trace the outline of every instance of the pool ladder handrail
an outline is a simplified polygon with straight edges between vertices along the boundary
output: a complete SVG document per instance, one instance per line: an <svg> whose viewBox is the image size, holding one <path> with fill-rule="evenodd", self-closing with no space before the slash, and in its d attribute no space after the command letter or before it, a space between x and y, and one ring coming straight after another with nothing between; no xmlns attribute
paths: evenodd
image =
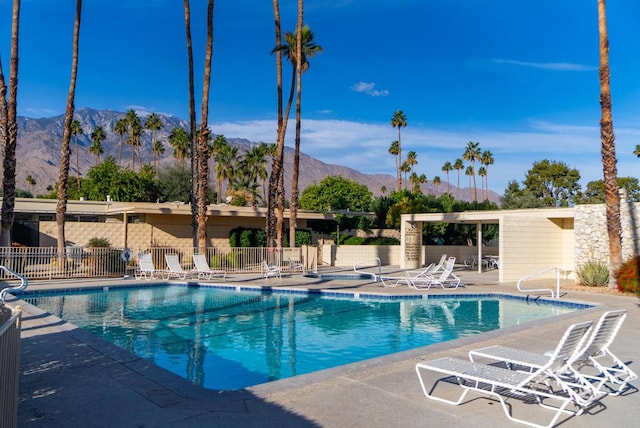
<svg viewBox="0 0 640 428"><path fill-rule="evenodd" d="M8 268L3 265L0 265L0 270L4 271L8 274L12 275L21 280L20 285L12 287L8 287L0 290L0 306L4 306L6 302L6 294L16 292L22 291L27 288L28 284L27 278L20 274Z"/></svg>
<svg viewBox="0 0 640 428"><path fill-rule="evenodd" d="M358 273L359 274L364 274L372 276L375 282L376 281L377 282L381 275L381 262L380 258L373 258L365 260L356 262L354 265L354 272ZM377 274L365 271L359 270L358 268L365 264L370 265L372 261L377 263L378 272Z"/></svg>
<svg viewBox="0 0 640 428"><path fill-rule="evenodd" d="M550 292L552 298L556 298L556 299L560 297L560 273L563 269L556 267L551 267L553 268L548 268L530 275L524 277L517 281L517 287L518 291L523 292ZM521 289L521 283L525 281L539 276L550 271L555 271L556 281L556 289L555 294L553 289L549 288L529 289Z"/></svg>

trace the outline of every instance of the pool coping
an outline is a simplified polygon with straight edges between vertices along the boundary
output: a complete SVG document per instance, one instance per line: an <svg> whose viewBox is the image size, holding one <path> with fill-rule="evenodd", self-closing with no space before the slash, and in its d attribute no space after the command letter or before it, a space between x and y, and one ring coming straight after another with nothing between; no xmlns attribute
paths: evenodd
<svg viewBox="0 0 640 428"><path fill-rule="evenodd" d="M382 291L364 293L316 288L292 287L282 288L269 285L236 285L220 283L204 283L196 281L160 280L130 283L131 282L111 282L107 285L89 285L77 284L71 287L60 287L50 286L45 289L32 289L12 297L10 302L15 305L20 304L26 312L38 317L49 317L68 334L116 362L139 373L145 373L145 377L177 393L182 397L200 400L241 400L246 398L246 390L263 397L292 388L308 385L347 373L353 373L408 359L454 347L461 347L480 340L489 340L507 334L522 331L572 317L575 311L559 315L526 322L520 325L507 327L385 355L299 375L233 390L212 389L200 386L176 374L79 327L20 299L22 295L70 292L97 291L112 288L142 288L168 285L182 287L200 287L247 292L264 292L280 294L304 294L319 295L323 297L341 297L358 299L397 300L442 300L447 299L488 297L526 301L533 300L541 303L575 308L582 312L597 309L600 305L596 303L586 302L561 301L544 297L530 298L512 293L498 292L449 293L445 294L424 294L415 289L400 295Z"/></svg>

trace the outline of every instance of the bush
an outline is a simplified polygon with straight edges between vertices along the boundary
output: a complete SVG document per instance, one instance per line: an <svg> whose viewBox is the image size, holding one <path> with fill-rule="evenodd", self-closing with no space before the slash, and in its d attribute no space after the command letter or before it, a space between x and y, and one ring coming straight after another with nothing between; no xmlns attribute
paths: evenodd
<svg viewBox="0 0 640 428"><path fill-rule="evenodd" d="M111 245L110 241L106 238L92 237L94 238L89 239L86 246L92 248L109 248L112 246Z"/></svg>
<svg viewBox="0 0 640 428"><path fill-rule="evenodd" d="M614 275L617 285L619 291L624 292L632 292L640 295L640 289L639 285L640 281L640 256L635 257L626 261Z"/></svg>
<svg viewBox="0 0 640 428"><path fill-rule="evenodd" d="M597 261L589 261L581 267L577 272L578 281L581 285L594 287L607 286L609 283L609 275L608 266L601 262Z"/></svg>

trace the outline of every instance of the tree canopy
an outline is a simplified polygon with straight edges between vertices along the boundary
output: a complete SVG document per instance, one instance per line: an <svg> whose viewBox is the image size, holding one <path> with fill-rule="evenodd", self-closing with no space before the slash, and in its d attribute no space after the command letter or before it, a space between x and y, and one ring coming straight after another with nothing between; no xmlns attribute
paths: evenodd
<svg viewBox="0 0 640 428"><path fill-rule="evenodd" d="M314 184L307 187L302 193L300 199L300 208L306 210L329 211L341 210L358 211L370 211L373 196L366 185L359 184L357 181L339 176L327 176L318 184Z"/></svg>
<svg viewBox="0 0 640 428"><path fill-rule="evenodd" d="M525 180L521 183L525 186L522 189L516 181L510 182L503 198L503 208L562 207L566 207L573 203L581 188L579 183L580 177L579 171L562 162L545 160L534 162L532 168L526 173Z"/></svg>

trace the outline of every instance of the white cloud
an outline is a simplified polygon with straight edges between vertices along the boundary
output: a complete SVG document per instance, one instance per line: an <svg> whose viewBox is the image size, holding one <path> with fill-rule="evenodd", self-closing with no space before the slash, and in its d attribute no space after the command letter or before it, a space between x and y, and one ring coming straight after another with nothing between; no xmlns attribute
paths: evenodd
<svg viewBox="0 0 640 428"><path fill-rule="evenodd" d="M402 143L403 153L413 150L417 152L418 160L416 172L425 174L430 179L437 175L446 183L446 176L441 169L445 161L453 162L461 156L468 141L478 141L482 150L490 150L495 160L493 165L488 166L490 188L501 194L510 180L522 181L534 162L546 159L563 162L580 171L583 187L588 182L602 178L599 127L536 121L531 121L514 131L503 131L491 129L454 127L446 129L411 126L402 129ZM363 173L395 174L394 158L387 152L391 142L397 138L397 130L386 123L367 123L338 120L302 120L301 151L326 163L347 166ZM258 120L253 121L216 123L212 125L213 132L234 138L244 138L254 141L275 142L276 120ZM619 127L616 131L616 143L618 154L618 170L620 176L637 176L637 168L640 162L632 153L640 133L640 129ZM294 122L290 122L286 144L292 148ZM459 181L462 186L468 185L468 178L462 174ZM449 177L452 184L456 184L457 178L455 170Z"/></svg>
<svg viewBox="0 0 640 428"><path fill-rule="evenodd" d="M509 64L542 69L557 71L594 71L598 69L597 67L580 64L566 63L541 63L512 60L498 59L494 59L494 62L504 64Z"/></svg>
<svg viewBox="0 0 640 428"><path fill-rule="evenodd" d="M376 97L381 96L388 96L391 92L387 90L379 90L375 89L375 83L371 82L371 83L361 81L351 86L352 90L359 93L364 93L368 95Z"/></svg>

